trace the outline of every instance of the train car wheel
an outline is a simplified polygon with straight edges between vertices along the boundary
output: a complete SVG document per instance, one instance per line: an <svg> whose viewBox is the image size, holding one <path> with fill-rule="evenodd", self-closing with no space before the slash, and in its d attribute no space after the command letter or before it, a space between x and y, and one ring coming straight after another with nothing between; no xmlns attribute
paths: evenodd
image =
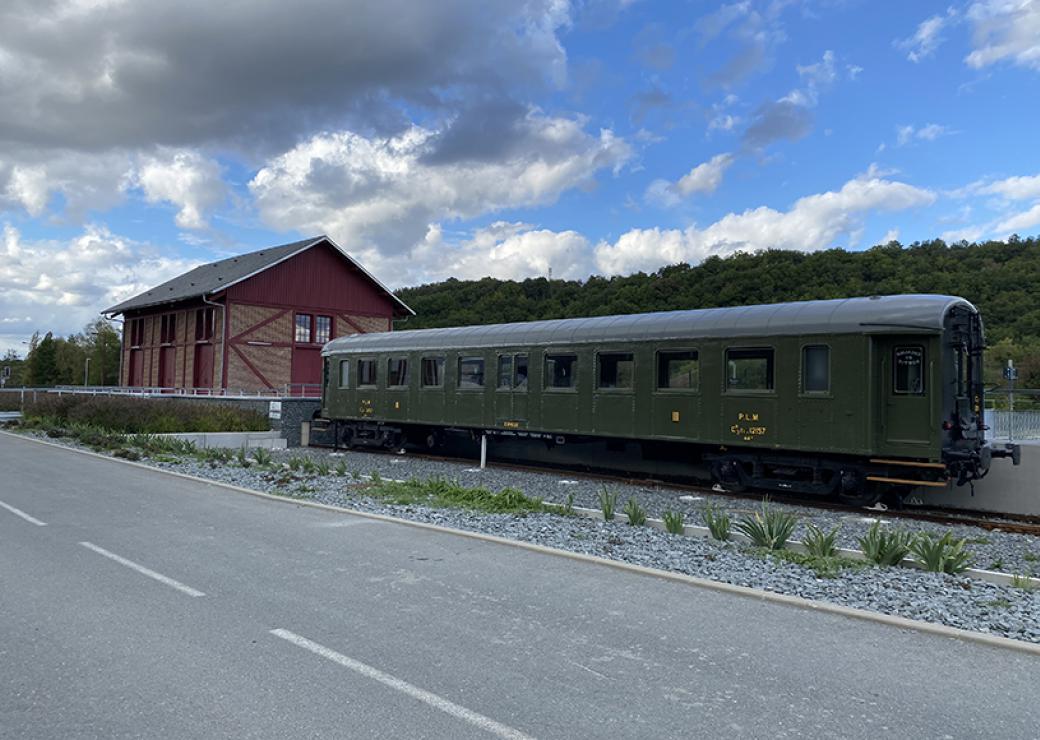
<svg viewBox="0 0 1040 740"><path fill-rule="evenodd" d="M746 482L739 462L732 459L723 459L715 462L712 467L713 480L727 492L738 493L746 491L748 486Z"/></svg>
<svg viewBox="0 0 1040 740"><path fill-rule="evenodd" d="M849 506L862 507L868 507L873 506L879 502L884 492L880 486L874 482L866 481L859 471L851 470L841 472L841 478L836 496L839 502Z"/></svg>

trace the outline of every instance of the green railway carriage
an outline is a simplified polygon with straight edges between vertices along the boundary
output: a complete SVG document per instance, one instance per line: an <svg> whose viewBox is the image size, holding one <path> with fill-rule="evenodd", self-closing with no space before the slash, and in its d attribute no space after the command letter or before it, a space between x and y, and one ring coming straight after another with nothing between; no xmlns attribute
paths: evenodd
<svg viewBox="0 0 1040 740"><path fill-rule="evenodd" d="M338 444L396 447L408 442L434 447L450 432L539 438L553 445L592 440L636 441L648 456L665 447L731 490L748 487L832 495L859 502L876 500L886 489L903 493L917 486L945 486L951 478L962 484L985 475L993 456L1018 457L1018 448L993 449L984 437L982 368L983 328L977 309L962 298L935 295L904 295L353 335L326 344L322 416L334 424Z"/></svg>

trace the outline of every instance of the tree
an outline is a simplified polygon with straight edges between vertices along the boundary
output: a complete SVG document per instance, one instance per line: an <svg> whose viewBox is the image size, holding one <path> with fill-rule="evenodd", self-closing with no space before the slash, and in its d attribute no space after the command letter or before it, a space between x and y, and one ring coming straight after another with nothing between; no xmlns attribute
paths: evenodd
<svg viewBox="0 0 1040 740"><path fill-rule="evenodd" d="M47 332L41 341L38 337L38 333L34 334L30 344L30 351L27 361L27 384L34 386L54 386L59 378L55 341L51 332Z"/></svg>

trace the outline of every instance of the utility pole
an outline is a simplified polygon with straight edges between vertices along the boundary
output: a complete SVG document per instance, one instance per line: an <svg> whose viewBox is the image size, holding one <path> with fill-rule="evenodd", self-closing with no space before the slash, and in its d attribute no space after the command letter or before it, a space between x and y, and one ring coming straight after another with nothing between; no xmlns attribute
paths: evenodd
<svg viewBox="0 0 1040 740"><path fill-rule="evenodd" d="M1007 361L1007 365L1004 371L1004 376L1008 383L1009 411L1009 442L1013 442L1014 436L1015 417L1014 394L1015 382L1018 376L1018 372L1014 365L1013 360L1009 358Z"/></svg>

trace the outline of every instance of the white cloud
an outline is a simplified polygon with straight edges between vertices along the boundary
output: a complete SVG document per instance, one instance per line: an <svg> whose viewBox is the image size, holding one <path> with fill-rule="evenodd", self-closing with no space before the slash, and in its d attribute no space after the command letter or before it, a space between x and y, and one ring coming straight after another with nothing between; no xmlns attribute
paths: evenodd
<svg viewBox="0 0 1040 740"><path fill-rule="evenodd" d="M932 123L918 128L912 125L908 125L898 126L896 130L897 136L897 146L904 146L915 140L924 141L933 141L942 136L953 133L948 127Z"/></svg>
<svg viewBox="0 0 1040 740"><path fill-rule="evenodd" d="M268 162L249 183L262 219L277 229L329 233L349 250L394 255L422 242L431 223L469 218L506 208L550 204L568 189L594 186L594 177L600 170L618 170L631 156L630 146L607 129L594 136L583 129L584 120L548 117L530 110L513 133L520 144L488 157L442 158L441 153L452 146L449 135L416 126L393 138L371 138L347 131L318 135Z"/></svg>
<svg viewBox="0 0 1040 740"><path fill-rule="evenodd" d="M648 187L645 197L647 201L668 207L676 205L682 198L699 193L713 193L721 184L725 171L733 164L734 156L728 153L722 153L705 162L694 167L675 183L660 179L656 180Z"/></svg>
<svg viewBox="0 0 1040 740"><path fill-rule="evenodd" d="M934 15L921 22L913 35L907 38L896 42L896 47L907 51L907 59L912 62L917 63L932 55L944 40L942 31L957 19L957 11L950 6L945 15Z"/></svg>
<svg viewBox="0 0 1040 740"><path fill-rule="evenodd" d="M982 193L998 195L1010 200L1022 200L1040 198L1040 175L1033 176L1017 176L986 183L981 182L975 183L968 187Z"/></svg>
<svg viewBox="0 0 1040 740"><path fill-rule="evenodd" d="M571 230L556 232L521 223L496 222L466 238L456 240L446 239L440 226L431 226L421 244L411 251L403 269L398 266L395 278L397 284L410 284L453 277L460 279L478 279L488 276L516 280L537 276L547 276L551 269L554 278L584 279L593 272L591 245L583 235Z"/></svg>
<svg viewBox="0 0 1040 740"><path fill-rule="evenodd" d="M638 270L652 270L666 264L682 261L696 263L712 255L727 255L739 250L755 250L775 248L811 251L829 247L842 235L852 235L859 229L866 214L879 211L898 211L932 204L936 196L930 191L888 179L873 170L846 183L840 190L802 197L785 213L765 206L729 214L705 228L691 226L685 229L635 229L623 234L615 243L601 242L594 248L598 269L609 274L623 274Z"/></svg>
<svg viewBox="0 0 1040 740"><path fill-rule="evenodd" d="M223 202L227 196L227 189L223 181L220 165L196 152L182 150L161 152L158 156L145 157L136 176L148 203L169 202L179 208L175 221L179 227L189 229L201 229L206 227L205 212Z"/></svg>
<svg viewBox="0 0 1040 740"><path fill-rule="evenodd" d="M1040 202L1028 210L1015 214L999 222L996 227L996 232L1008 234L1024 232L1040 224Z"/></svg>
<svg viewBox="0 0 1040 740"><path fill-rule="evenodd" d="M711 119L708 126L709 131L715 130L730 131L734 129L741 121L741 117L731 114L718 114Z"/></svg>
<svg viewBox="0 0 1040 740"><path fill-rule="evenodd" d="M973 26L973 41L974 49L964 60L969 66L978 69L1003 61L1010 61L1019 66L1040 70L1040 3L1035 0L982 0L971 5L967 12L967 16Z"/></svg>
<svg viewBox="0 0 1040 740"><path fill-rule="evenodd" d="M7 223L3 228L0 244L0 316L24 318L6 322L0 335L0 349L25 349L19 344L37 330L63 335L78 331L103 309L195 266L197 262L164 256L156 249L113 234L104 226L88 224L79 235L67 240L26 241L16 228Z"/></svg>
<svg viewBox="0 0 1040 740"><path fill-rule="evenodd" d="M833 51L829 50L824 52L821 61L810 65L797 65L796 68L799 76L809 84L817 87L833 83L837 78L837 72L835 64L835 55Z"/></svg>
<svg viewBox="0 0 1040 740"><path fill-rule="evenodd" d="M123 199L128 176L132 168L132 156L123 152L97 153L10 147L0 154L0 212L13 209L24 209L32 218L43 215L55 194L60 194L63 214L71 220L81 217L89 210L103 210L118 204Z"/></svg>

